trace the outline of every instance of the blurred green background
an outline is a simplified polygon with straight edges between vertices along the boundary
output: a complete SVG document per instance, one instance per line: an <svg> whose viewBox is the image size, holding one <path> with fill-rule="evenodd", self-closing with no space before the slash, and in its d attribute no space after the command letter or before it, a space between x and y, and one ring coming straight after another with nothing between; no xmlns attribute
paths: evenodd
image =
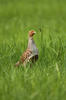
<svg viewBox="0 0 66 100"><path fill-rule="evenodd" d="M66 100L66 0L0 0L0 100L45 100ZM34 39L39 50L39 59L37 63L30 69L29 65L28 64L25 70L21 65L19 68L14 68L14 64L19 60L19 58L24 51L27 47L28 35L28 31L32 29L35 30L37 33L34 38ZM41 33L40 31L41 28Z"/></svg>
<svg viewBox="0 0 66 100"><path fill-rule="evenodd" d="M51 30L53 35L53 33L55 34L59 34L59 36L62 31L62 37L63 35L65 36L66 27L65 29L66 24L65 22L66 20L66 2L65 0L61 1L63 0L40 0L42 1L34 0L26 0L28 1L22 0L12 0L14 1L10 0L9 1L7 0L0 0L0 35L1 39L0 40L3 38L1 37L5 38L10 37L11 39L11 36L18 35L20 34L21 36L22 31L25 31L34 28L38 31L38 28L40 28L42 24L45 28L46 26L46 32L47 30L51 32ZM46 33L45 30L44 33Z"/></svg>

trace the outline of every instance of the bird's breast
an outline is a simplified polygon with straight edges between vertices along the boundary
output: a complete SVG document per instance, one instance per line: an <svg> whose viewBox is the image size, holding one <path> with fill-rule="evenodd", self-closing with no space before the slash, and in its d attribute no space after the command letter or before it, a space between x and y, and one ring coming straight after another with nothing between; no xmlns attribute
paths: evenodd
<svg viewBox="0 0 66 100"><path fill-rule="evenodd" d="M34 40L29 39L28 46L28 47L32 52L33 55L38 55L38 50L34 42Z"/></svg>

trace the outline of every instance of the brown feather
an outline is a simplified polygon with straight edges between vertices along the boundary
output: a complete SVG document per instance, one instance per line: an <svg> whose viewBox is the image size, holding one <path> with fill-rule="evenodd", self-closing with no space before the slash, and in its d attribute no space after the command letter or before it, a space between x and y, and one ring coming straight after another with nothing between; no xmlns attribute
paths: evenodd
<svg viewBox="0 0 66 100"><path fill-rule="evenodd" d="M21 62L23 63L31 54L32 53L30 49L27 49L23 54L21 57Z"/></svg>

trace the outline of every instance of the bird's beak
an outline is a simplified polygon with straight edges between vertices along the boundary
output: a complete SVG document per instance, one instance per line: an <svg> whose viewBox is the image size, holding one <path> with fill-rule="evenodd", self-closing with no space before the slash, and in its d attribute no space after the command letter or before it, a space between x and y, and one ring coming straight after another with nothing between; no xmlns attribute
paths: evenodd
<svg viewBox="0 0 66 100"><path fill-rule="evenodd" d="M36 34L35 30L34 33L35 34Z"/></svg>

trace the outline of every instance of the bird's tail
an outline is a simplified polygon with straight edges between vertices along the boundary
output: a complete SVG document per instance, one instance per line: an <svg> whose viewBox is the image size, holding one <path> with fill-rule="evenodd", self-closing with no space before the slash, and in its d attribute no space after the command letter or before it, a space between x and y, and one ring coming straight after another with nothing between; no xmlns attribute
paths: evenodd
<svg viewBox="0 0 66 100"><path fill-rule="evenodd" d="M20 61L18 61L15 65L15 67L19 67L20 63Z"/></svg>

